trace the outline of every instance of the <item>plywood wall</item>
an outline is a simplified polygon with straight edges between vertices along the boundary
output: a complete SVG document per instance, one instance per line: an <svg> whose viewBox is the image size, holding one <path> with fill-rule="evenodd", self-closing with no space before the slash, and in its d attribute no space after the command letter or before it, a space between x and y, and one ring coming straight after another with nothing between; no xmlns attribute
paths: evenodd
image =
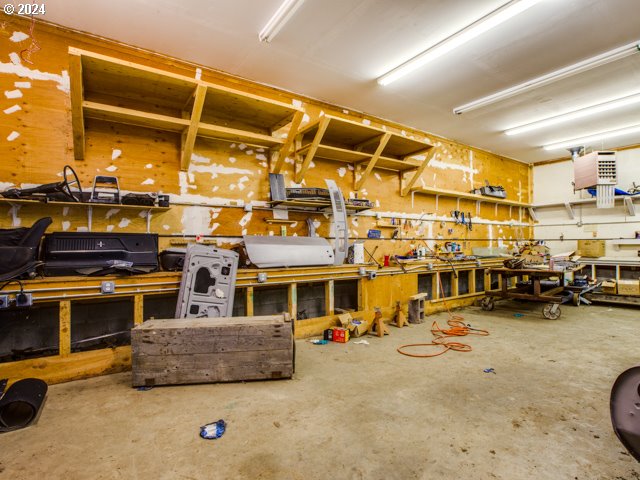
<svg viewBox="0 0 640 480"><path fill-rule="evenodd" d="M31 55L32 65L20 58L20 51L28 47L30 39L14 32L28 32L28 21L5 16L0 35L0 85L4 93L0 117L0 189L58 181L64 165L69 164L77 171L84 186L88 188L96 174L118 175L121 188L127 191L170 193L175 206L168 212L154 215L151 221L152 231L162 234L161 245L166 246L175 236L208 235L220 238L221 246L237 242L242 234L280 235L280 227L265 222L273 213L263 208L269 197L268 152L240 144L231 144L197 139L193 160L187 172L179 172L180 137L176 134L98 121L86 122L86 160L74 161L72 142L67 49L72 46L194 77L197 66L42 23L35 24L35 35L42 49ZM434 197L420 195L400 197L398 174L376 170L358 194L375 202L376 209L350 218L350 236L363 238L380 221L388 222L391 217L408 219L410 223L402 232L403 239L376 242L378 260L386 253L402 254L421 238L446 240L454 238L464 239L467 252L473 246L506 244L518 238L529 236L528 216L521 217L517 208L482 204L477 215L475 202L461 201L461 210L472 213L475 223L472 231L451 222L450 211L456 208L455 199L440 199L437 211ZM524 164L432 135L394 124L203 68L202 79L302 106L306 113L303 125L329 113L430 141L439 151L416 184L467 192L485 182L504 185L512 199L529 203L531 195L528 166ZM25 206L18 210L0 204L0 229L16 225L28 226L36 219L46 215L54 218L53 230L77 231L88 228L86 211L81 207ZM346 197L353 196L354 170L348 165L315 159L305 178L304 185L323 187L325 178L335 179ZM93 216L93 230L119 232L146 231L146 218L117 208L95 209ZM313 218L321 236L330 236L330 218L324 214L292 213L288 214L296 223L287 227L287 235L307 235L306 218ZM287 186L294 185L292 161L284 169ZM253 212L245 212L243 206L252 203ZM382 232L389 238L392 229Z"/></svg>

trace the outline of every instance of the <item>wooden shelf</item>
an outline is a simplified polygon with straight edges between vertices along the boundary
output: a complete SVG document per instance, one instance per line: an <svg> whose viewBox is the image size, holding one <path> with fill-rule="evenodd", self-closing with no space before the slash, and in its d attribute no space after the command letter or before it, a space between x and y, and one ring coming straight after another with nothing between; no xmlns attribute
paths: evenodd
<svg viewBox="0 0 640 480"><path fill-rule="evenodd" d="M318 211L320 211L331 208L331 200L285 200L283 201L273 201L269 202L270 207L280 206L304 208L312 208ZM346 211L357 212L368 210L372 207L350 205L345 203Z"/></svg>
<svg viewBox="0 0 640 480"><path fill-rule="evenodd" d="M547 208L565 208L569 217L574 220L575 214L573 207L579 205L594 205L598 202L596 197L572 200L567 202L562 202L543 204L531 205L532 210ZM614 198L614 202L622 202L628 216L636 216L635 206L633 200L636 198L640 197L640 195L616 195Z"/></svg>
<svg viewBox="0 0 640 480"><path fill-rule="evenodd" d="M440 189L425 187L416 187L410 189L410 192L420 194L431 195L468 200L490 203L494 204L526 208L532 207L531 205L526 203L486 196L452 190Z"/></svg>
<svg viewBox="0 0 640 480"><path fill-rule="evenodd" d="M361 189L374 168L398 172L415 170L416 173L410 182L411 186L422 172L427 159L411 159L417 155L423 155L435 148L431 145L399 134L331 115L325 115L315 122L299 130L296 140L297 146L295 153L298 159L303 159L295 177L297 183L301 183L312 159L317 158L344 163L353 164L356 169L362 170L355 182L355 190Z"/></svg>
<svg viewBox="0 0 640 480"><path fill-rule="evenodd" d="M280 166L292 149L293 141L303 116L302 109L286 103L154 68L70 47L70 67L72 120L75 159L84 159L85 137L85 118L132 125L182 134L181 169L187 170L197 136L228 142L240 142L273 150L275 163ZM291 124L289 135L283 140L279 134L279 129Z"/></svg>
<svg viewBox="0 0 640 480"><path fill-rule="evenodd" d="M36 200L18 199L12 199L0 197L0 204L6 204L10 206L21 205L70 207L78 207L87 209L87 222L88 230L92 231L93 208L101 208L116 209L134 211L147 211L146 219L147 233L150 233L151 213L168 211L170 207L145 206L97 203L73 202L49 201L50 202ZM16 211L11 211L14 216L16 216Z"/></svg>

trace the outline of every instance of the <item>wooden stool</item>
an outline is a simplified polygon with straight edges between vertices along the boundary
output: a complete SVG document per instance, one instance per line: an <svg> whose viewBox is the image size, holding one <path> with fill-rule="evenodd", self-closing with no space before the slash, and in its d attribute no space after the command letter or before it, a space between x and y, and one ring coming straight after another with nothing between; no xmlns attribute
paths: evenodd
<svg viewBox="0 0 640 480"><path fill-rule="evenodd" d="M379 337L383 337L385 334L388 335L389 331L385 324L383 320L381 311L379 307L374 307L375 314L373 320L371 324L370 331L371 334L375 334Z"/></svg>
<svg viewBox="0 0 640 480"><path fill-rule="evenodd" d="M397 300L396 305L395 322L395 326L399 327L400 328L404 326L408 326L408 322L406 317L402 309L401 302Z"/></svg>

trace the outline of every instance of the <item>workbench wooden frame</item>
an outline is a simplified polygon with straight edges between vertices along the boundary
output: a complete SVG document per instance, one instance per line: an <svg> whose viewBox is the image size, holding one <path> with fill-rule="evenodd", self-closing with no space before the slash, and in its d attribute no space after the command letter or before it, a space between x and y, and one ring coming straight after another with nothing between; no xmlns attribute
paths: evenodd
<svg viewBox="0 0 640 480"><path fill-rule="evenodd" d="M71 322L72 302L88 300L104 300L108 298L132 298L134 315L133 324L138 325L144 321L144 299L178 292L181 274L174 272L160 272L150 274L127 277L52 277L24 282L24 290L33 294L34 305L57 302L59 309L59 348L58 355L0 363L0 378L23 378L32 376L56 383L130 369L131 350L129 346L71 353ZM323 330L337 324L333 294L336 280L358 280L358 311L353 313L368 320L373 317L372 305L381 306L385 317L391 317L395 309L395 302L389 305L379 305L375 295L375 281L360 275L359 269L363 266L369 271L375 271L379 277L406 275L415 275L416 291L407 292L407 297L417 293L417 274L434 274L433 290L425 308L427 314L449 308L470 305L485 293L475 290L475 275L485 275L485 285L490 285L490 277L487 269L501 264L502 259L484 259L479 266L475 261L462 262L455 266L457 271L469 271L469 293L458 296L457 280L452 282L451 296L443 299L437 289L440 272L451 272L451 267L445 262L418 262L406 267L406 273L398 266L379 269L369 265L346 265L338 267L311 267L267 270L267 281L258 283L258 273L266 270L250 269L239 269L236 287L246 289L245 302L245 315L254 316L254 290L263 286L286 285L288 293L288 310L294 320L297 312L297 283L323 282L325 286L325 316L295 321L295 333L297 339L321 334ZM100 283L105 280L115 281L115 293L106 295L100 293ZM10 286L2 292L14 299L19 290Z"/></svg>
<svg viewBox="0 0 640 480"><path fill-rule="evenodd" d="M179 133L182 141L180 165L181 170L188 170L196 139L200 137L232 143L236 142L269 149L275 170L279 171L288 155L292 152L295 137L304 114L301 108L262 96L143 65L71 47L69 51L70 92L74 154L77 161L85 158L85 126L87 118ZM285 138L275 132L290 124L289 132Z"/></svg>

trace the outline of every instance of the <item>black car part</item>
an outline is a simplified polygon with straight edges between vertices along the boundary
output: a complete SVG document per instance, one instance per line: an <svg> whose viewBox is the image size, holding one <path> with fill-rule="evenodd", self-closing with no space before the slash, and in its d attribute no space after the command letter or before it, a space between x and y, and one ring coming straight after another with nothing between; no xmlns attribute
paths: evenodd
<svg viewBox="0 0 640 480"><path fill-rule="evenodd" d="M78 202L83 201L83 192L80 182L76 173L71 166L65 165L63 171L63 181L40 185L39 186L25 189L12 188L1 193L4 198L18 199L53 200L59 201ZM70 189L73 184L78 191Z"/></svg>
<svg viewBox="0 0 640 480"><path fill-rule="evenodd" d="M46 230L53 221L49 216L36 221L29 229L23 228L0 230L0 282L14 279L26 274L34 274L37 267L43 263L38 260L39 249L41 240Z"/></svg>
<svg viewBox="0 0 640 480"><path fill-rule="evenodd" d="M24 428L32 424L38 417L41 411L46 395L48 388L47 383L42 380L33 378L28 378L14 382L0 399L0 432L7 432ZM6 385L7 380L0 380L0 395L2 395L2 391Z"/></svg>
<svg viewBox="0 0 640 480"><path fill-rule="evenodd" d="M44 268L45 275L54 276L77 275L104 275L117 273L128 274L148 273L158 270L158 234L123 233L56 232L45 237L43 258L45 263Z"/></svg>

